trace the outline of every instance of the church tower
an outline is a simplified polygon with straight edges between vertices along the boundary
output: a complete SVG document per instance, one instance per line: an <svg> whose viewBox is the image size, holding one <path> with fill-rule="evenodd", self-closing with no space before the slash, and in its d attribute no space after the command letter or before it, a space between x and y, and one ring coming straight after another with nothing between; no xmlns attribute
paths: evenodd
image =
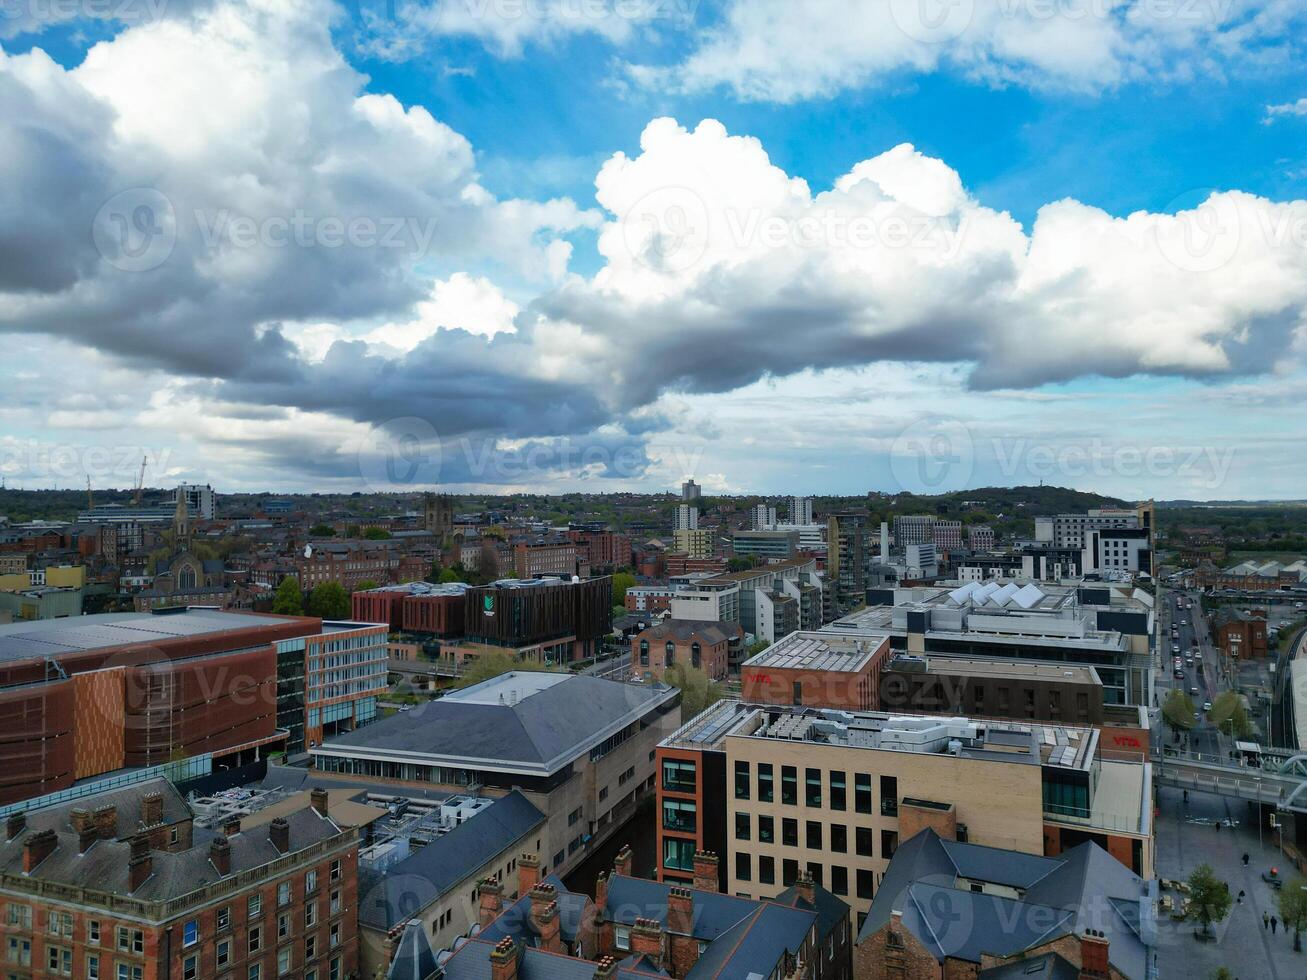
<svg viewBox="0 0 1307 980"><path fill-rule="evenodd" d="M190 546L191 528L185 493L180 487L177 492L177 505L173 523L173 528L175 536L175 549L179 553L189 550Z"/></svg>

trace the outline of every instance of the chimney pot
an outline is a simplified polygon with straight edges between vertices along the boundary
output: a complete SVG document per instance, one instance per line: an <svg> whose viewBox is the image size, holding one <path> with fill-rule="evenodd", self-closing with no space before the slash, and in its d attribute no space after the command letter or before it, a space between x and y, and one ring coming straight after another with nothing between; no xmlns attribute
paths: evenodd
<svg viewBox="0 0 1307 980"><path fill-rule="evenodd" d="M45 830L30 836L24 843L24 852L23 867L24 873L30 873L56 849L58 841L57 836L53 830Z"/></svg>
<svg viewBox="0 0 1307 980"><path fill-rule="evenodd" d="M705 850L696 852L693 861L694 888L698 890L716 892L720 890L719 867L719 860L715 852Z"/></svg>
<svg viewBox="0 0 1307 980"><path fill-rule="evenodd" d="M103 840L115 839L118 835L118 823L116 806L111 803L95 808L93 815L99 838Z"/></svg>
<svg viewBox="0 0 1307 980"><path fill-rule="evenodd" d="M239 818L233 816L224 820L222 829L224 835L230 838L241 832L241 822Z"/></svg>
<svg viewBox="0 0 1307 980"><path fill-rule="evenodd" d="M616 976L617 972L617 960L611 956L604 956L597 963L594 975L594 980L610 980Z"/></svg>
<svg viewBox="0 0 1307 980"><path fill-rule="evenodd" d="M632 875L633 853L629 844L625 844L619 851L615 858L614 873L620 875L629 877Z"/></svg>
<svg viewBox="0 0 1307 980"><path fill-rule="evenodd" d="M540 861L537 855L523 853L518 860L518 897L527 895L540 880L541 874Z"/></svg>
<svg viewBox="0 0 1307 980"><path fill-rule="evenodd" d="M511 938L505 937L496 946L490 955L491 973L491 980L516 980L518 973L518 948Z"/></svg>
<svg viewBox="0 0 1307 980"><path fill-rule="evenodd" d="M798 876L795 883L797 897L811 906L815 906L815 883L811 875L806 872L801 872Z"/></svg>
<svg viewBox="0 0 1307 980"><path fill-rule="evenodd" d="M6 840L12 840L24 831L26 827L26 815L24 811L17 811L8 816L6 822Z"/></svg>
<svg viewBox="0 0 1307 980"><path fill-rule="evenodd" d="M163 798L162 793L156 791L145 795L142 799L141 806L141 821L144 826L150 827L162 822L163 812Z"/></svg>
<svg viewBox="0 0 1307 980"><path fill-rule="evenodd" d="M329 798L327 790L322 787L314 787L311 792L311 804L313 808L321 817L326 818L329 816Z"/></svg>
<svg viewBox="0 0 1307 980"><path fill-rule="evenodd" d="M275 848L282 854L288 853L290 849L289 832L289 822L283 817L277 817L269 823L269 839Z"/></svg>

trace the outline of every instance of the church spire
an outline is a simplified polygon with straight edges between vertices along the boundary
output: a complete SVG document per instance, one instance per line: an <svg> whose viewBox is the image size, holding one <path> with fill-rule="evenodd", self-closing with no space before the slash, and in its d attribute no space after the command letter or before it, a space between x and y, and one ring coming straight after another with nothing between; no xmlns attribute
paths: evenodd
<svg viewBox="0 0 1307 980"><path fill-rule="evenodd" d="M173 528L176 540L175 545L178 551L186 550L189 546L190 532L190 519L186 501L186 495L180 486L177 491L177 504L173 524Z"/></svg>

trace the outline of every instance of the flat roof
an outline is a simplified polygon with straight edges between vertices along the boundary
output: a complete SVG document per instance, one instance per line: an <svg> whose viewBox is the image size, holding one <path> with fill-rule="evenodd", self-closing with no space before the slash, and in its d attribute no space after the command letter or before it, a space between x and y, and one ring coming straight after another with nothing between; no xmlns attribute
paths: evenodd
<svg viewBox="0 0 1307 980"><path fill-rule="evenodd" d="M1101 685L1101 679L1093 666L1064 665L1026 661L983 660L932 655L926 655L927 674L938 674L1024 678ZM901 659L904 655L892 659L884 669L902 668Z"/></svg>
<svg viewBox="0 0 1307 980"><path fill-rule="evenodd" d="M257 627L293 624L297 619L258 614L207 609L188 609L164 614L138 613L109 613L49 620L23 621L0 625L0 661L21 660L144 643L154 643L175 638L206 635Z"/></svg>
<svg viewBox="0 0 1307 980"><path fill-rule="evenodd" d="M881 632L842 635L815 631L799 631L789 634L745 662L742 667L781 669L798 669L835 672L856 672L864 668L876 653L889 642L889 634Z"/></svg>

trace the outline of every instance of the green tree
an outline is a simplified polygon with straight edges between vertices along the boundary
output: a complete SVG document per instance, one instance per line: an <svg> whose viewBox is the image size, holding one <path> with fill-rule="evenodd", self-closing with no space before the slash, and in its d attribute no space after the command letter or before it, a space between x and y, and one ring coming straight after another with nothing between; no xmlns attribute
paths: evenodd
<svg viewBox="0 0 1307 980"><path fill-rule="evenodd" d="M1204 863L1197 866L1188 878L1190 905L1188 917L1201 923L1204 936L1210 934L1210 924L1224 918L1229 911L1233 901L1228 884L1216 878L1211 867ZM1287 927L1289 921L1281 912Z"/></svg>
<svg viewBox="0 0 1307 980"><path fill-rule="evenodd" d="M285 615L303 615L303 594L298 581L294 576L287 576L280 583L274 596L271 610L274 614Z"/></svg>
<svg viewBox="0 0 1307 980"><path fill-rule="evenodd" d="M1228 734L1233 733L1234 737L1243 738L1254 734L1256 729L1249 719L1241 697L1236 691L1225 691L1216 698L1208 715L1209 722Z"/></svg>
<svg viewBox="0 0 1307 980"><path fill-rule="evenodd" d="M612 576L612 605L624 607L625 596L628 590L636 585L635 576L627 572L618 572Z"/></svg>
<svg viewBox="0 0 1307 980"><path fill-rule="evenodd" d="M324 582L314 587L310 593L306 609L310 615L333 620L348 619L351 610L350 598L341 585L335 582Z"/></svg>
<svg viewBox="0 0 1307 980"><path fill-rule="evenodd" d="M678 663L665 670L663 680L681 691L682 720L687 720L696 716L723 697L721 686L710 679L703 670Z"/></svg>
<svg viewBox="0 0 1307 980"><path fill-rule="evenodd" d="M728 571L735 572L748 570L754 567L754 563L752 559L747 557L733 557L728 560Z"/></svg>
<svg viewBox="0 0 1307 980"><path fill-rule="evenodd" d="M1172 689L1162 706L1162 716L1165 722L1174 730L1181 730L1188 731L1195 726L1195 709L1193 703L1185 693L1178 689Z"/></svg>
<svg viewBox="0 0 1307 980"><path fill-rule="evenodd" d="M464 581L460 574L452 567L441 569L437 576L437 582L441 584L446 584Z"/></svg>
<svg viewBox="0 0 1307 980"><path fill-rule="evenodd" d="M368 591L377 589L380 585L376 581L369 579L365 579L357 584L355 591Z"/></svg>
<svg viewBox="0 0 1307 980"><path fill-rule="evenodd" d="M770 646L770 642L764 639L758 639L748 647L747 652L748 657L753 657L765 650Z"/></svg>
<svg viewBox="0 0 1307 980"><path fill-rule="evenodd" d="M472 662L456 685L461 688L472 686L510 671L551 672L560 672L557 667L532 660L524 660L505 652L491 652L479 656Z"/></svg>
<svg viewBox="0 0 1307 980"><path fill-rule="evenodd" d="M368 527L363 532L363 537L368 540L390 540L392 536L390 532L384 528L374 527Z"/></svg>
<svg viewBox="0 0 1307 980"><path fill-rule="evenodd" d="M335 531L331 526L324 523L316 523L310 527L308 532L311 537L335 537Z"/></svg>
<svg viewBox="0 0 1307 980"><path fill-rule="evenodd" d="M1307 925L1307 881L1300 876L1284 885L1276 897L1277 906L1280 917L1286 929L1292 928L1294 932L1294 952L1301 952L1301 932Z"/></svg>

